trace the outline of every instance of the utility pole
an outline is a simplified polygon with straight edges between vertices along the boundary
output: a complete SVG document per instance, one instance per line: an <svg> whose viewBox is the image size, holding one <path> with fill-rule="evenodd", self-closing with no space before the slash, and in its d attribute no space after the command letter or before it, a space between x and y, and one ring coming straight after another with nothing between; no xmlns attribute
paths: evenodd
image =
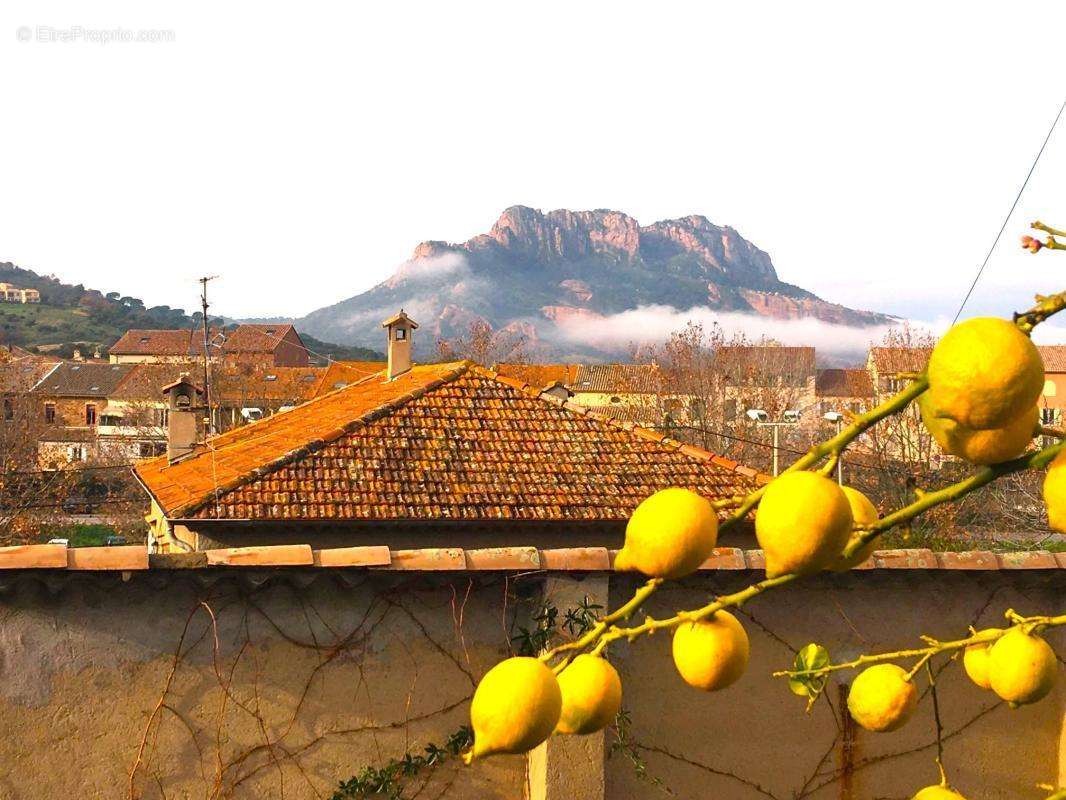
<svg viewBox="0 0 1066 800"><path fill-rule="evenodd" d="M773 435L772 444L773 454L772 469L774 478L779 475L779 428L783 426L795 426L799 424L800 418L800 411L793 409L784 410L782 421L770 421L767 413L761 409L749 409L746 413L747 417L755 423L757 427L771 427Z"/></svg>
<svg viewBox="0 0 1066 800"><path fill-rule="evenodd" d="M206 435L214 434L214 423L212 411L210 388L209 328L208 319L208 311L209 305L207 297L207 285L209 281L218 277L217 275L200 277L198 280L202 287L201 296L204 353L203 358L204 384L204 398L207 409L206 428Z"/></svg>
<svg viewBox="0 0 1066 800"><path fill-rule="evenodd" d="M835 424L836 428L836 435L839 436L844 419L844 414L836 411L829 411L822 416L825 420ZM843 486L843 466L844 454L842 449L838 456L836 466L837 480L839 485Z"/></svg>

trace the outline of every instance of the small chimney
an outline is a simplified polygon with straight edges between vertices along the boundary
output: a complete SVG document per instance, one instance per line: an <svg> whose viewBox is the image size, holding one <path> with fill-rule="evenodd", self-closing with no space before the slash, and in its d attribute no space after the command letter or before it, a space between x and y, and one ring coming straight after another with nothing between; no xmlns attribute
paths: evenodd
<svg viewBox="0 0 1066 800"><path fill-rule="evenodd" d="M411 360L412 334L413 330L418 328L418 324L409 318L402 309L398 313L384 321L382 325L387 331L387 352L388 360L386 380L392 380L410 370L412 364Z"/></svg>
<svg viewBox="0 0 1066 800"><path fill-rule="evenodd" d="M198 397L203 394L203 390L191 382L189 373L182 373L177 381L162 388L162 392L167 399L167 453L168 463L172 463L193 451L199 439L202 411Z"/></svg>

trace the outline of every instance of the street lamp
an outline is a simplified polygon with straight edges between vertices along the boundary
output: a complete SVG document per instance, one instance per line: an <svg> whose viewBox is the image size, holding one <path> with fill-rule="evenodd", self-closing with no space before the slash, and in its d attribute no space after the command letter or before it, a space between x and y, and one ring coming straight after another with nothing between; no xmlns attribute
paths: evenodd
<svg viewBox="0 0 1066 800"><path fill-rule="evenodd" d="M781 421L769 421L769 416L765 410L759 409L748 409L745 415L759 427L771 427L773 431L773 476L779 476L779 427L797 425L800 420L800 410L788 409L783 412Z"/></svg>
<svg viewBox="0 0 1066 800"><path fill-rule="evenodd" d="M835 411L828 411L823 416L824 419L836 425L836 435L840 434L844 416L841 412ZM841 451L838 457L837 464L837 477L839 486L843 484L843 477L842 473L843 461L843 451Z"/></svg>

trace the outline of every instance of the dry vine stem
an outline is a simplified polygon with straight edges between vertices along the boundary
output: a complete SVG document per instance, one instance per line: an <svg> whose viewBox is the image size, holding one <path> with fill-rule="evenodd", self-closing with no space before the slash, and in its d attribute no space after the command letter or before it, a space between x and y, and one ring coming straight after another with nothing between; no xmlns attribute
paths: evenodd
<svg viewBox="0 0 1066 800"><path fill-rule="evenodd" d="M543 653L540 658L547 663L559 658L552 668L558 674L577 653L587 651L598 656L611 642L621 639L633 640L659 630L673 628L685 622L699 621L727 608L738 607L767 590L791 583L802 576L793 572L755 583L735 593L720 596L702 607L662 619L647 617L642 624L626 627L616 624L628 619L661 585L662 579L651 579L638 589L630 600L616 610L598 620L587 633L573 641L561 644ZM856 529L856 534L841 554L847 558L888 530L907 523L931 508L956 500L1005 475L1029 469L1044 469L1066 446L1065 440L1006 462L981 468L963 480L933 491L917 491L915 501L879 519L873 524ZM812 448L781 474L817 467L825 459L838 459L849 444L879 422L901 411L929 388L928 378L923 374L915 374L908 385L895 395L865 414L858 415L835 436ZM1026 312L1014 315L1014 322L1023 333L1029 335L1035 326L1066 308L1066 291L1048 296L1037 295L1035 305ZM732 498L719 504L718 508L735 507L734 511L719 527L723 531L746 517L756 506L767 488L763 486L743 498Z"/></svg>

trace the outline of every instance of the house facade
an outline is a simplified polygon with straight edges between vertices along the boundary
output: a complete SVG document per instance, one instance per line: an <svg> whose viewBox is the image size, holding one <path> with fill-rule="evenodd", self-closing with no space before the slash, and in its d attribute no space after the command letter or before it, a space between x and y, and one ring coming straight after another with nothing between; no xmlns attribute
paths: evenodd
<svg viewBox="0 0 1066 800"><path fill-rule="evenodd" d="M41 426L37 442L40 469L58 469L71 464L90 463L123 463L158 452L159 433L157 428L154 437L151 429L132 430L120 403L113 403L110 399L133 370L135 366L94 362L61 362L49 371L30 391Z"/></svg>
<svg viewBox="0 0 1066 800"><path fill-rule="evenodd" d="M0 282L0 302L5 302L27 304L40 303L40 294L38 290L30 288L25 288L17 287L10 283Z"/></svg>

